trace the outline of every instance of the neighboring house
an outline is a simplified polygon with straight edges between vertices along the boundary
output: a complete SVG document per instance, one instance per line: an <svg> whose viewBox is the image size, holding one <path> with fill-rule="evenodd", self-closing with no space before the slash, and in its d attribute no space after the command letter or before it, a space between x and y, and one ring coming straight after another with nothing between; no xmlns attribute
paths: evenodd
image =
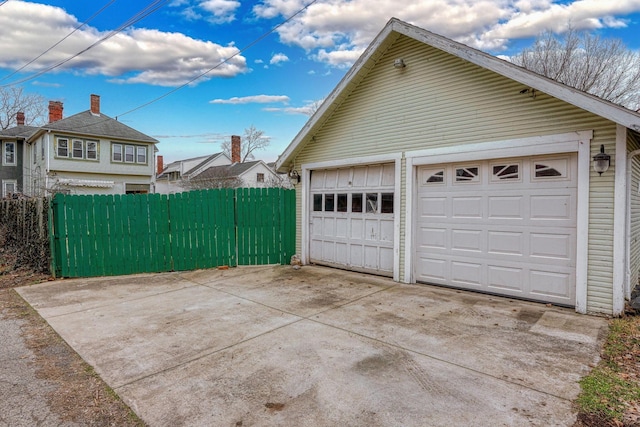
<svg viewBox="0 0 640 427"><path fill-rule="evenodd" d="M3 198L22 192L24 187L24 176L23 172L24 160L24 143L25 139L35 132L38 128L25 125L25 117L23 112L18 112L16 115L17 126L0 131L0 149L2 157L0 164L0 194Z"/></svg>
<svg viewBox="0 0 640 427"><path fill-rule="evenodd" d="M183 181L187 181L194 177L196 177L205 170L211 167L231 164L231 159L223 152L210 155L175 161L163 168L159 166L159 170L156 179L156 192L163 194L170 194L185 191L183 185Z"/></svg>
<svg viewBox="0 0 640 427"><path fill-rule="evenodd" d="M227 165L210 167L195 177L190 180L191 188L225 188L248 187L256 188L273 187L278 187L282 186L279 176L263 160L258 160L241 163L234 163Z"/></svg>
<svg viewBox="0 0 640 427"><path fill-rule="evenodd" d="M259 187L287 187L289 181L282 179L281 175L277 174L273 168L261 160L246 162L241 162L241 137L234 135L231 139L231 158L224 153L218 153L208 156L204 156L172 162L164 168L158 165L159 172L156 179L157 187L157 192L167 194L197 189L214 188Z"/></svg>
<svg viewBox="0 0 640 427"><path fill-rule="evenodd" d="M620 315L637 279L640 266L640 114L569 87L469 47L392 18L276 162L279 171L300 174L297 249L304 263L316 263L389 276L404 283L422 282L570 306L580 313L593 312ZM609 169L600 174L593 170L594 156L602 151L611 156Z"/></svg>
<svg viewBox="0 0 640 427"><path fill-rule="evenodd" d="M143 193L154 192L155 176L155 155L157 140L103 114L100 110L100 96L91 94L89 110L64 118L62 102L50 101L49 106L49 123L39 128L26 140L24 164L24 192L29 195L37 196L61 192L72 194L108 194Z"/></svg>

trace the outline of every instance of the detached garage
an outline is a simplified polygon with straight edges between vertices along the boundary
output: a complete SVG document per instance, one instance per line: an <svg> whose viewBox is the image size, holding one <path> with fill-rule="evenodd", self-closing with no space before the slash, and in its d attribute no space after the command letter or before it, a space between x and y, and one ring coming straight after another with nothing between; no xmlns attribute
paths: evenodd
<svg viewBox="0 0 640 427"><path fill-rule="evenodd" d="M314 263L393 277L395 281L439 285L574 307L579 312L620 314L640 271L640 242L634 236L640 233L640 114L563 85L476 50L398 20L391 20L292 142L277 162L279 172L298 176L298 251L304 263ZM603 151L607 170L594 171L594 156Z"/></svg>

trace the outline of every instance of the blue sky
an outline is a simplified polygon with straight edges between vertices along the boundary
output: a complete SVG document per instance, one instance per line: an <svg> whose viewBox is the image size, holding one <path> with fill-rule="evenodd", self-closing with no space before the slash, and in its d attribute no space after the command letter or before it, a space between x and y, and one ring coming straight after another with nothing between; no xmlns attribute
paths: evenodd
<svg viewBox="0 0 640 427"><path fill-rule="evenodd" d="M308 119L308 106L328 95L356 59L392 16L495 55L510 55L531 44L532 38L544 30L562 33L568 26L595 31L604 36L623 39L629 48L640 51L640 0L587 0L569 1L533 0L427 0L402 3L395 0L266 0L249 2L230 0L147 0L43 1L0 0L0 87L20 86L27 92L64 102L64 117L89 109L90 94L100 94L102 112L160 140L158 147L166 162L220 151L220 144L253 125L272 139L269 149L257 153L255 157L274 162ZM158 9L132 25L131 20L148 6ZM89 22L50 50L48 49L90 18ZM16 71L44 52L39 59ZM212 68L211 72L196 80L192 80ZM107 40L85 50L106 36Z"/></svg>

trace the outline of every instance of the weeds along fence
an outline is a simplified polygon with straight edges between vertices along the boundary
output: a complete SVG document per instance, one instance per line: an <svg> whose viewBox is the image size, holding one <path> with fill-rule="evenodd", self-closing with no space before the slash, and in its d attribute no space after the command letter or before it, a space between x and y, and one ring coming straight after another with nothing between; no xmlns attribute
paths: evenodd
<svg viewBox="0 0 640 427"><path fill-rule="evenodd" d="M276 264L287 264L295 251L295 191L278 188L257 189L240 188L193 191L169 195L149 194L83 196L58 194L52 199L50 221L52 275L59 277L83 277L186 270L224 266Z"/></svg>
<svg viewBox="0 0 640 427"><path fill-rule="evenodd" d="M34 199L4 199L0 201L0 225L4 239L4 246L17 253L16 267L25 266L39 272L50 272L50 257L48 223L49 200L44 198Z"/></svg>

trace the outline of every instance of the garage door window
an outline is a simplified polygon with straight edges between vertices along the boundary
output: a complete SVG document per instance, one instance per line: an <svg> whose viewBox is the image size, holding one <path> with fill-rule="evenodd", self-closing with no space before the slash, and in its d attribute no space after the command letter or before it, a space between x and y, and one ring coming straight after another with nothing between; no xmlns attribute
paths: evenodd
<svg viewBox="0 0 640 427"><path fill-rule="evenodd" d="M316 212L321 212L322 210L322 205L323 207L322 201L323 199L322 194L314 194L313 201L313 210Z"/></svg>
<svg viewBox="0 0 640 427"><path fill-rule="evenodd" d="M511 163L512 164L499 164L493 165L492 170L493 172L492 181L515 181L520 179L519 169L520 171L520 165Z"/></svg>
<svg viewBox="0 0 640 427"><path fill-rule="evenodd" d="M356 193L358 194L353 194L351 195L352 203L352 207L351 212L358 213L362 213L362 202L363 198L361 193Z"/></svg>
<svg viewBox="0 0 640 427"><path fill-rule="evenodd" d="M381 198L381 213L393 213L394 198L394 194L392 193L382 193Z"/></svg>
<svg viewBox="0 0 640 427"><path fill-rule="evenodd" d="M333 212L334 210L334 194L325 194L325 198L324 209L325 212Z"/></svg>
<svg viewBox="0 0 640 427"><path fill-rule="evenodd" d="M427 169L423 171L423 177L422 182L425 184L440 184L444 183L444 169Z"/></svg>
<svg viewBox="0 0 640 427"><path fill-rule="evenodd" d="M479 182L479 172L478 174L479 168L476 166L472 167L462 167L456 168L455 182L461 182L466 183L475 182Z"/></svg>
<svg viewBox="0 0 640 427"><path fill-rule="evenodd" d="M337 212L347 212L347 203L348 197L347 199L347 194L338 194L337 197Z"/></svg>
<svg viewBox="0 0 640 427"><path fill-rule="evenodd" d="M376 193L367 193L366 196L366 213L376 213L378 210L378 194Z"/></svg>
<svg viewBox="0 0 640 427"><path fill-rule="evenodd" d="M554 159L542 162L538 161L533 161L535 174L534 177L535 180L539 179L543 179L566 178L568 175L568 161L567 157L562 159Z"/></svg>

